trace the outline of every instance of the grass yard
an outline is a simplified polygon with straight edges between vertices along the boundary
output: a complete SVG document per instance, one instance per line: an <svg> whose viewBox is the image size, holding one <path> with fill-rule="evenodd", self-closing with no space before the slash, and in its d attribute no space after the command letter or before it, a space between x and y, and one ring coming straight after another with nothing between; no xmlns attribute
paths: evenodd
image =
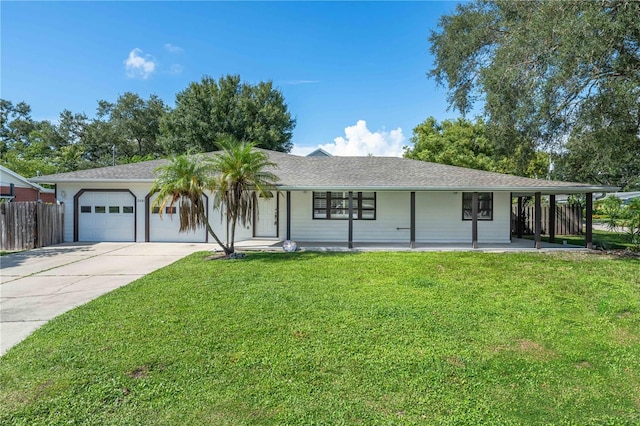
<svg viewBox="0 0 640 426"><path fill-rule="evenodd" d="M0 424L353 424L640 424L640 261L579 253L301 253L252 253L244 260L206 261L200 252L53 320L0 359Z"/></svg>
<svg viewBox="0 0 640 426"><path fill-rule="evenodd" d="M592 238L594 246L600 248L607 250L626 249L633 249L634 245L629 240L628 235L622 232L614 232L598 230L593 230L593 234ZM562 243L563 239L567 244L585 247L585 235L560 235L555 238L555 243ZM549 242L549 237L544 235L541 237L542 241ZM525 236L525 238L533 240L535 238L531 235Z"/></svg>

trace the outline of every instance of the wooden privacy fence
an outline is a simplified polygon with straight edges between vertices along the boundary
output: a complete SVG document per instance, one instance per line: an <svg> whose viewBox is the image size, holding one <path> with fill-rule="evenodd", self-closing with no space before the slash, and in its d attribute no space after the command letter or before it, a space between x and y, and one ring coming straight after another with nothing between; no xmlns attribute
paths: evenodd
<svg viewBox="0 0 640 426"><path fill-rule="evenodd" d="M56 204L46 204L35 202L12 202L10 203L0 203L0 250L24 250L56 244L63 242L63 214L64 206Z"/></svg>
<svg viewBox="0 0 640 426"><path fill-rule="evenodd" d="M578 204L556 206L555 229L555 235L578 235L582 234L583 221L582 220L582 207ZM535 224L535 206L527 206L522 209L523 230L523 234L530 235L534 234ZM542 234L549 234L550 212L550 206L542 206L541 211ZM512 205L512 233L516 234L518 213L517 205Z"/></svg>

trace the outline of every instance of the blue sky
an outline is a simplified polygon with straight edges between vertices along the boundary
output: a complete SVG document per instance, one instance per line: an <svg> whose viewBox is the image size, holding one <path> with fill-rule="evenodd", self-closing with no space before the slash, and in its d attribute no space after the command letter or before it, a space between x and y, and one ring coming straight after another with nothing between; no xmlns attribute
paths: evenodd
<svg viewBox="0 0 640 426"><path fill-rule="evenodd" d="M431 115L438 119L455 118L459 114L447 110L446 91L425 75L432 66L428 38L440 15L453 12L456 2L74 2L23 2L3 1L1 8L1 57L0 96L15 103L24 101L31 105L33 118L55 120L63 109L94 115L98 100L115 101L119 95L129 91L145 97L155 93L173 107L176 94L206 74L216 78L228 74L238 74L249 83L271 80L282 93L297 124L293 134L294 152L303 154L319 146L337 155L400 155L402 146L408 144L414 127Z"/></svg>

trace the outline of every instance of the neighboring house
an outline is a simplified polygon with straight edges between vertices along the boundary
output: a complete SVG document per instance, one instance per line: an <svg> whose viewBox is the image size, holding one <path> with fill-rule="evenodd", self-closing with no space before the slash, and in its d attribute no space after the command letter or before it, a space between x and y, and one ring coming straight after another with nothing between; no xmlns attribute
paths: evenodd
<svg viewBox="0 0 640 426"><path fill-rule="evenodd" d="M48 203L56 203L54 190L45 188L35 183L31 182L22 176L5 167L0 165L0 199L7 201L40 201Z"/></svg>
<svg viewBox="0 0 640 426"><path fill-rule="evenodd" d="M259 198L259 215L247 229L239 226L236 235L238 241L254 238L292 239L303 242L347 242L351 245L360 242L405 243L412 247L422 243L469 243L476 247L478 243L507 243L511 241L511 213L512 197L535 196L539 207L541 195L569 194L611 191L615 188L586 184L533 179L407 159L387 157L335 157L322 155L302 157L283 153L263 150L277 166L273 171L281 179L272 197ZM65 241L180 241L203 242L209 240L205 230L178 234L179 220L165 213L162 217L150 208L154 199L149 192L155 177L154 171L167 160L154 160L144 162L37 177L32 181L56 184L57 198L65 204ZM228 234L220 212L214 211L212 196L207 196L208 213L215 231L223 238ZM539 231L535 242L539 246ZM590 245L589 231L586 238Z"/></svg>
<svg viewBox="0 0 640 426"><path fill-rule="evenodd" d="M326 151L320 148L319 148L306 155L309 157L332 157L332 155Z"/></svg>

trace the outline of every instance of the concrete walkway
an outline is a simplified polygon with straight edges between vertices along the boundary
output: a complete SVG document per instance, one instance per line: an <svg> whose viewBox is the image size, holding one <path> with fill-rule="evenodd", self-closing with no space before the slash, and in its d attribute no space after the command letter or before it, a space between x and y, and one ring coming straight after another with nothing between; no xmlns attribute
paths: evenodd
<svg viewBox="0 0 640 426"><path fill-rule="evenodd" d="M218 246L210 244L180 243L66 243L58 245L21 252L0 257L0 355L24 339L39 327L51 319L114 289L127 284L155 270L170 264L195 251L212 250Z"/></svg>
<svg viewBox="0 0 640 426"><path fill-rule="evenodd" d="M354 242L351 250L345 242L320 242L296 241L299 250L308 251L379 251L438 252L462 251L469 252L530 252L575 250L588 250L580 246L565 244L561 236L556 238L556 243L541 242L541 249L535 249L533 240L513 238L510 243L486 243L480 242L477 249L473 249L470 243L417 243L415 248L410 248L408 243L394 243ZM243 251L259 250L282 251L282 242L268 239L255 239L236 243L236 249Z"/></svg>

